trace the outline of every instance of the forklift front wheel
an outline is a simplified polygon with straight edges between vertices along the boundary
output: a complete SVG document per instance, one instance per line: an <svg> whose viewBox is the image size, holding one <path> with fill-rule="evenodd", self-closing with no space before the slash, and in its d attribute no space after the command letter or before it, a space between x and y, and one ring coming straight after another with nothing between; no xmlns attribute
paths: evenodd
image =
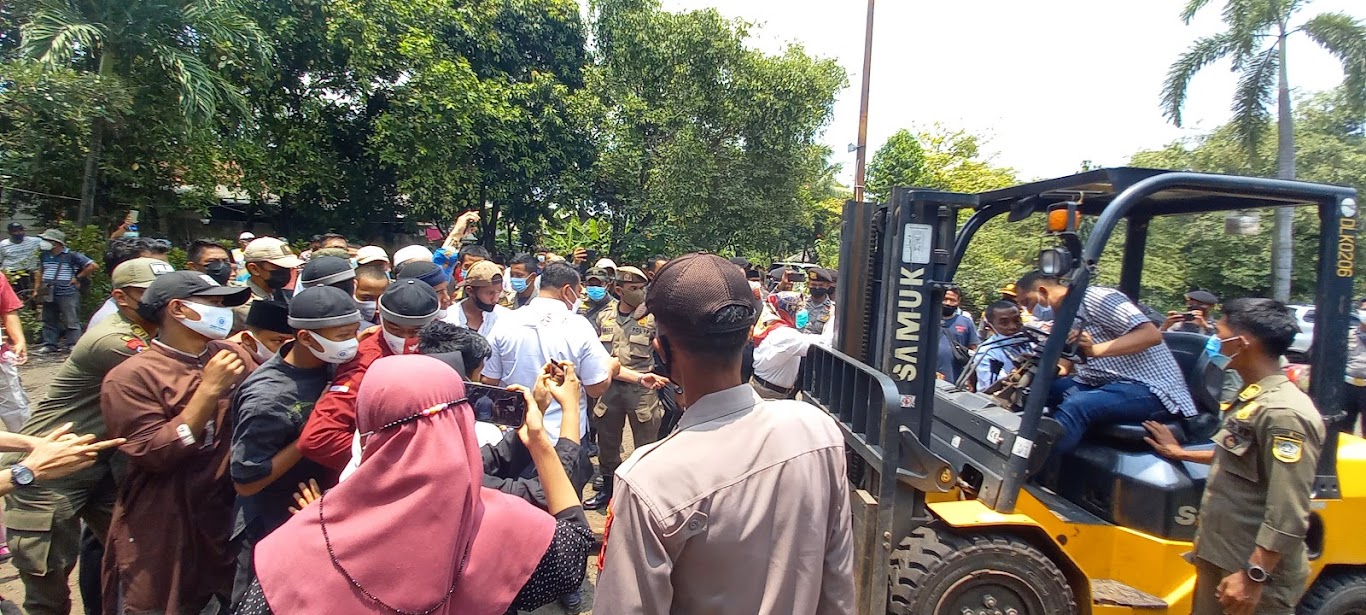
<svg viewBox="0 0 1366 615"><path fill-rule="evenodd" d="M918 529L900 543L891 560L889 612L900 615L1075 615L1078 611L1073 593L1062 571L1043 553L1018 537L1000 534L961 535L946 526L936 523Z"/></svg>
<svg viewBox="0 0 1366 615"><path fill-rule="evenodd" d="M1357 615L1366 612L1366 572L1352 571L1332 573L1319 578L1306 593L1302 599L1297 612L1306 615Z"/></svg>

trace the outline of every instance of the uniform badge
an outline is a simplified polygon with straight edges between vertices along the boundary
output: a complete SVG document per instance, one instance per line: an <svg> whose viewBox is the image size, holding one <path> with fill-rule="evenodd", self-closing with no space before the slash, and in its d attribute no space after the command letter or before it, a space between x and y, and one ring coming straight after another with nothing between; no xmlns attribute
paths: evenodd
<svg viewBox="0 0 1366 615"><path fill-rule="evenodd" d="M1242 401L1246 402L1256 398L1262 393L1262 389L1259 384L1254 383L1245 387L1238 397Z"/></svg>
<svg viewBox="0 0 1366 615"><path fill-rule="evenodd" d="M1246 403L1243 407L1236 411L1235 416L1236 420L1247 420L1261 407L1256 403Z"/></svg>
<svg viewBox="0 0 1366 615"><path fill-rule="evenodd" d="M1287 463L1296 463L1301 459L1303 450L1303 441L1285 436L1275 436L1273 439L1273 456L1278 460Z"/></svg>
<svg viewBox="0 0 1366 615"><path fill-rule="evenodd" d="M140 338L132 336L122 336L122 341L124 341L126 348L135 353L140 353L146 349L146 345Z"/></svg>

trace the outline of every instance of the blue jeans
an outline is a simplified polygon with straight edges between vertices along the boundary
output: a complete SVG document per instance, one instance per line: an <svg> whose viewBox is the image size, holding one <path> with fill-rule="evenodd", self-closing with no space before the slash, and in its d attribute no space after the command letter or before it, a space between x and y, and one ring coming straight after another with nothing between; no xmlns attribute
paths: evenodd
<svg viewBox="0 0 1366 615"><path fill-rule="evenodd" d="M1064 427L1064 432L1053 448L1053 456L1060 457L1071 452L1077 447L1090 426L1120 423L1138 424L1144 421L1169 415L1160 399L1145 385L1130 381L1118 381L1096 386L1079 383L1071 377L1055 380L1050 391L1050 405L1054 408L1053 417Z"/></svg>

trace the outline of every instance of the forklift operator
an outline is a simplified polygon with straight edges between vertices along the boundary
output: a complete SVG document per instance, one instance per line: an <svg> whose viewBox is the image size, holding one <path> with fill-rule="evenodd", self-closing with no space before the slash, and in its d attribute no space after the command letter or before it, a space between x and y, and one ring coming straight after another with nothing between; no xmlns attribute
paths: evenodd
<svg viewBox="0 0 1366 615"><path fill-rule="evenodd" d="M1147 440L1161 456L1180 461L1212 464L1200 511L1193 555L1197 573L1192 614L1290 615L1304 592L1309 571L1305 539L1309 523L1312 482L1327 428L1309 397L1287 380L1279 361L1299 330L1292 312L1281 302L1268 299L1247 298L1228 301L1206 351L1214 362L1235 370L1248 384L1225 414L1222 429L1213 436L1214 450L1185 451L1165 426L1150 421L1144 425L1153 436Z"/></svg>
<svg viewBox="0 0 1366 615"><path fill-rule="evenodd" d="M1198 412L1174 357L1164 344L1161 332L1126 295L1115 289L1091 286L1086 289L1078 319L1082 331L1073 333L1075 343L1086 360L1074 366L1074 375L1057 379L1050 392L1049 404L1054 410L1053 416L1064 429L1053 450L1053 455L1060 459L1078 446L1090 426L1121 423L1137 424L1168 415L1194 417ZM1057 277L1041 276L1035 289L1041 302L1058 311L1069 290Z"/></svg>

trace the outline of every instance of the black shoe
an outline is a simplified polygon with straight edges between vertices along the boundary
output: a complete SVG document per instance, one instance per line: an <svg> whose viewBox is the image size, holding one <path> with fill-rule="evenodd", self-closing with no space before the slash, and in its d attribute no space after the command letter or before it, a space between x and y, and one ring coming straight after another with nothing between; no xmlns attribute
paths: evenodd
<svg viewBox="0 0 1366 615"><path fill-rule="evenodd" d="M592 481L592 485L595 492L599 492L603 491L604 487L604 481L602 476L598 474Z"/></svg>
<svg viewBox="0 0 1366 615"><path fill-rule="evenodd" d="M612 495L610 491L599 491L582 503L585 509L602 511L606 509L610 501Z"/></svg>
<svg viewBox="0 0 1366 615"><path fill-rule="evenodd" d="M560 597L559 602L567 615L575 615L581 612L582 602L582 598L581 591L575 591Z"/></svg>

